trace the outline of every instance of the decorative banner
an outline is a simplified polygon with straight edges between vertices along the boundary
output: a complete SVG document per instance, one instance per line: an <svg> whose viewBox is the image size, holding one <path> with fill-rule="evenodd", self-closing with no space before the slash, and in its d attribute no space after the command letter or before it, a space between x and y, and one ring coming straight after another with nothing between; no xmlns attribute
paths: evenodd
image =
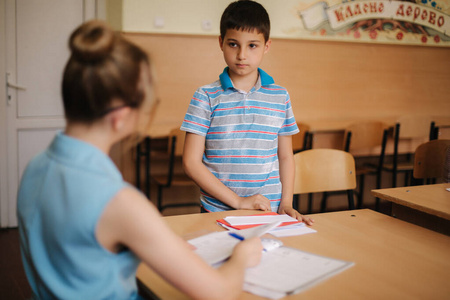
<svg viewBox="0 0 450 300"><path fill-rule="evenodd" d="M309 7L302 9L298 9L298 14L303 24L304 30L316 38L368 42L415 44L435 46L450 46L450 16L448 12L450 8L449 0L441 0L442 4L432 0L427 4L428 0L417 0L421 3L405 1L362 1L358 0L329 5L329 2L319 1L312 4L307 0L303 1L308 1Z"/></svg>

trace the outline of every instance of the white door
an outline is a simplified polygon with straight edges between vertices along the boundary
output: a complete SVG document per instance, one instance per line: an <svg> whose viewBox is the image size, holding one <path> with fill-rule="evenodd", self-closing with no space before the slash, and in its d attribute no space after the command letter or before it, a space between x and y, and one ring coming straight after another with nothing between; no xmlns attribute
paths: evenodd
<svg viewBox="0 0 450 300"><path fill-rule="evenodd" d="M0 227L17 227L16 208L16 198L19 182L25 166L32 157L47 147L57 131L62 130L65 124L63 114L61 95L61 80L64 67L69 56L68 45L68 38L71 32L82 22L103 14L104 2L96 0L0 0L0 41L0 78L4 84L0 89L0 182Z"/></svg>

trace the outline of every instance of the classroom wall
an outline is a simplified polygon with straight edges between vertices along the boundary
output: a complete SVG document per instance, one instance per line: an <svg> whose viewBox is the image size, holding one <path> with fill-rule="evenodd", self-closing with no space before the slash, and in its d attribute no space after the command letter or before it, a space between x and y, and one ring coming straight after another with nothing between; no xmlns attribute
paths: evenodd
<svg viewBox="0 0 450 300"><path fill-rule="evenodd" d="M281 85L286 87L290 93L295 115L298 121L317 123L338 120L380 119L392 121L404 114L428 114L434 116L450 116L450 97L449 93L450 71L450 49L446 48L336 42L325 42L274 38L271 49L264 59L262 66ZM157 80L157 93L162 102L155 120L155 125L181 123L192 95L198 87L216 80L225 65L219 46L217 37L196 35L169 35L138 33L124 33L125 36L148 51L153 59Z"/></svg>
<svg viewBox="0 0 450 300"><path fill-rule="evenodd" d="M131 1L113 0L113 6L109 11L118 11L117 2L121 2L121 12L122 18L120 30L130 32L183 34L210 35L217 35L219 32L219 23L222 12L232 0L135 0ZM271 19L271 34L275 37L288 37L290 32L304 27L298 15L296 8L299 5L298 0L284 0L280 1L266 0L258 0L267 10Z"/></svg>
<svg viewBox="0 0 450 300"><path fill-rule="evenodd" d="M271 20L272 46L261 67L275 78L276 82L289 90L297 119L321 128L320 122L374 118L393 122L399 115L408 114L450 115L450 101L448 83L450 79L450 48L327 41L293 39L286 29L303 27L294 9L299 5L299 0L285 0L281 1L259 0L269 13ZM108 2L108 21L117 25L125 35L146 49L153 58L158 81L158 96L162 102L155 126L181 122L191 97L197 87L215 81L225 65L217 42L220 15L231 0L136 0L132 1L114 0ZM203 26L205 21L209 22L207 28Z"/></svg>

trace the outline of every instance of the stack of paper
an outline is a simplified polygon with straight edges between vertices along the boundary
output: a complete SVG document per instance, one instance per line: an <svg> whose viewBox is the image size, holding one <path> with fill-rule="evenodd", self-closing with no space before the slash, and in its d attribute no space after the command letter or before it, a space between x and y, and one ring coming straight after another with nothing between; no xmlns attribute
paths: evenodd
<svg viewBox="0 0 450 300"><path fill-rule="evenodd" d="M321 256L284 246L282 242L274 239L262 239L264 250L261 261L258 265L246 270L243 289L248 292L271 299L277 299L300 292L341 272L352 266L354 263ZM234 247L243 239L248 239L257 236L262 236L265 232L269 232L274 227L280 225L280 222L276 222L239 230L231 228L229 232L223 231L212 233L187 241L196 247L195 252L210 265L218 267L231 255ZM258 221L269 222L272 218L257 218ZM241 226L232 218L230 222L234 224L229 226ZM296 224L291 224L279 228L285 228ZM253 225L250 221L243 225ZM278 217L287 218L284 216L276 216Z"/></svg>
<svg viewBox="0 0 450 300"><path fill-rule="evenodd" d="M277 237L281 237L299 235L316 232L317 231L307 226L302 222L298 220L287 215L280 215L274 212L269 213L247 216L228 216L223 219L217 220L218 224L229 230L233 229L238 230L250 228L261 225L276 222L281 222L281 224L275 228L270 230L269 233Z"/></svg>
<svg viewBox="0 0 450 300"><path fill-rule="evenodd" d="M354 263L321 256L310 253L293 248L281 246L268 252L264 252L260 264L255 267L247 269L245 276L245 281L243 289L248 292L271 299L279 299L289 295L295 294L305 290L351 267Z"/></svg>

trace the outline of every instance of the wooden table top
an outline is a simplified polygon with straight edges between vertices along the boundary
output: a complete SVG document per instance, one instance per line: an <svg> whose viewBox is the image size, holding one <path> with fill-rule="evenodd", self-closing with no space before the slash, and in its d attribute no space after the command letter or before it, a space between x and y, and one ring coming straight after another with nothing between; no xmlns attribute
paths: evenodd
<svg viewBox="0 0 450 300"><path fill-rule="evenodd" d="M315 220L314 228L318 232L299 236L280 238L286 246L295 247L308 252L356 263L353 267L303 292L282 299L442 299L448 298L450 291L450 237L423 228L367 209L337 212L311 215ZM258 212L252 211L231 211L226 212L165 217L167 224L178 234L187 239L212 231L224 230L214 221L229 215L249 215ZM158 296L162 299L187 299L187 297L176 290L142 263L138 270L137 277ZM243 292L240 299L264 299L257 296Z"/></svg>
<svg viewBox="0 0 450 300"><path fill-rule="evenodd" d="M450 191L445 190L450 187L450 183L444 183L442 184L438 184L414 186L393 188L373 190L371 192L373 196L420 211L439 217L450 220Z"/></svg>

